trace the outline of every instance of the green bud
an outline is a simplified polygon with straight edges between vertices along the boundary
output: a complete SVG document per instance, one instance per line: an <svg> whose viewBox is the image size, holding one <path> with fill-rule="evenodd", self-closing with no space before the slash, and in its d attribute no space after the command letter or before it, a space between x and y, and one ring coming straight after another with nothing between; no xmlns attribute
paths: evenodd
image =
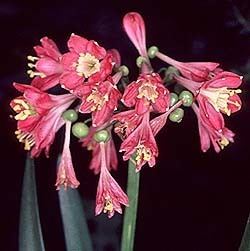
<svg viewBox="0 0 250 251"><path fill-rule="evenodd" d="M151 46L148 50L148 54L149 58L153 59L154 58L156 57L156 53L160 51L159 50L158 47L154 46Z"/></svg>
<svg viewBox="0 0 250 251"><path fill-rule="evenodd" d="M183 101L183 106L184 106L188 107L192 105L193 101L193 94L190 92L186 90L185 90L181 92L179 96L179 99Z"/></svg>
<svg viewBox="0 0 250 251"><path fill-rule="evenodd" d="M74 136L78 138L82 138L87 136L89 132L89 128L85 123L81 122L79 122L75 123L72 127L72 132Z"/></svg>
<svg viewBox="0 0 250 251"><path fill-rule="evenodd" d="M108 131L103 129L104 130L97 131L94 135L94 140L99 143L108 141L110 137L109 133Z"/></svg>
<svg viewBox="0 0 250 251"><path fill-rule="evenodd" d="M147 59L144 57L140 56L139 57L138 56L136 60L136 64L140 69L142 65L142 63L147 62Z"/></svg>
<svg viewBox="0 0 250 251"><path fill-rule="evenodd" d="M124 76L128 76L129 72L129 70L127 66L123 65L119 67L118 71L122 72L123 77Z"/></svg>
<svg viewBox="0 0 250 251"><path fill-rule="evenodd" d="M165 72L165 79L164 77L165 82L174 82L175 80L174 81L174 76L179 76L180 74L178 70L179 69L174 68L176 67L170 66L169 66Z"/></svg>
<svg viewBox="0 0 250 251"><path fill-rule="evenodd" d="M65 113L64 111L62 115L63 119L71 122L75 122L78 118L78 116L77 112L73 109L68 109L70 110L66 110Z"/></svg>
<svg viewBox="0 0 250 251"><path fill-rule="evenodd" d="M171 114L170 112L169 119L173 122L175 122L180 123L181 122L183 117L184 117L184 110L182 108L179 108L175 109Z"/></svg>
<svg viewBox="0 0 250 251"><path fill-rule="evenodd" d="M178 102L179 98L177 94L173 92L171 93L170 94L170 106L172 106L176 104Z"/></svg>

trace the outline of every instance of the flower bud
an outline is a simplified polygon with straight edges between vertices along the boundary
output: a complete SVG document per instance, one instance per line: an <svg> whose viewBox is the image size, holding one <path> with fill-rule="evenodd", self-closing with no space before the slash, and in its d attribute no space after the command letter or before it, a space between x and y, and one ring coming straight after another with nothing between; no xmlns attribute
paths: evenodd
<svg viewBox="0 0 250 251"><path fill-rule="evenodd" d="M72 127L72 132L74 136L78 138L82 138L87 136L89 132L89 128L85 123L81 122L79 122L75 123Z"/></svg>
<svg viewBox="0 0 250 251"><path fill-rule="evenodd" d="M184 117L184 110L182 108L179 108L175 109L171 114L170 112L169 119L173 122L175 122L180 123L181 122L183 117Z"/></svg>
<svg viewBox="0 0 250 251"><path fill-rule="evenodd" d="M66 110L65 113L64 111L62 115L63 119L67 121L74 122L78 119L78 115L77 112L73 109L68 109L70 110Z"/></svg>
<svg viewBox="0 0 250 251"><path fill-rule="evenodd" d="M94 135L94 140L99 143L108 141L110 137L109 132L107 130L103 129L104 130L97 131Z"/></svg>
<svg viewBox="0 0 250 251"><path fill-rule="evenodd" d="M142 65L144 62L147 62L147 59L144 57L140 56L139 57L138 56L136 60L136 64L140 69Z"/></svg>
<svg viewBox="0 0 250 251"><path fill-rule="evenodd" d="M176 104L179 99L178 95L176 93L172 92L171 94L170 92L170 107Z"/></svg>
<svg viewBox="0 0 250 251"><path fill-rule="evenodd" d="M185 90L181 92L179 96L179 99L183 101L183 106L184 106L188 107L192 105L193 101L193 94L190 92L186 90Z"/></svg>
<svg viewBox="0 0 250 251"><path fill-rule="evenodd" d="M119 67L118 71L122 72L122 74L124 77L129 75L129 70L127 66L123 65Z"/></svg>
<svg viewBox="0 0 250 251"><path fill-rule="evenodd" d="M149 58L153 59L154 58L155 58L157 52L159 52L159 51L158 47L154 46L151 46L148 50L148 54Z"/></svg>
<svg viewBox="0 0 250 251"><path fill-rule="evenodd" d="M173 82L174 80L174 76L177 76L175 75L179 76L180 74L177 68L173 67L174 66L169 66L165 72L165 79L164 77L165 82Z"/></svg>

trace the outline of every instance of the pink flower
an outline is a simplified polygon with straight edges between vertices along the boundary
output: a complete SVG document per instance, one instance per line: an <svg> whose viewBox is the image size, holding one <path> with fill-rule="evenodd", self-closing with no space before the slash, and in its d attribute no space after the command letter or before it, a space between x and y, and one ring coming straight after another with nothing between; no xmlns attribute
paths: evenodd
<svg viewBox="0 0 250 251"><path fill-rule="evenodd" d="M52 145L56 133L65 122L61 117L62 113L73 103L76 98L73 94L57 95L51 95L41 91L35 87L28 85L14 83L14 87L21 92L23 92L23 96L18 97L12 100L10 104L12 108L17 114L14 118L18 121L16 135L20 142L24 143L25 150L31 150L31 155L34 157L39 155L44 148L47 156L48 154L51 143Z"/></svg>
<svg viewBox="0 0 250 251"><path fill-rule="evenodd" d="M204 153L205 152L210 148L210 144L212 143L214 148L217 153L226 146L231 142L234 142L233 138L235 135L232 131L225 127L224 122L224 120L220 113L219 113L215 111L212 113L211 112L213 108L209 107L211 108L210 112L210 116L207 116L207 111L202 108L203 107L198 108L197 104L193 104L192 107L195 112L198 119L199 130L200 138L201 149Z"/></svg>
<svg viewBox="0 0 250 251"><path fill-rule="evenodd" d="M159 74L154 73L150 74L141 74L137 80L137 81L133 82L127 86L123 95L123 102L126 106L131 107L135 106L135 109L138 114L143 114L150 110L151 106L155 112L160 112L160 113L164 112L168 109L169 103L169 91L165 87L161 78Z"/></svg>
<svg viewBox="0 0 250 251"><path fill-rule="evenodd" d="M66 187L76 188L78 187L80 183L79 182L76 178L73 166L70 150L69 146L70 146L71 123L70 121L66 121L65 138L63 150L60 162L57 173L57 178L55 186L57 186L57 190L59 190L62 185L66 189L68 188Z"/></svg>
<svg viewBox="0 0 250 251"><path fill-rule="evenodd" d="M163 61L173 66L178 69L185 78L199 82L205 81L210 79L214 77L215 75L221 71L223 70L216 68L220 65L218 63L210 62L188 62L186 63L177 61L157 51L156 56Z"/></svg>
<svg viewBox="0 0 250 251"><path fill-rule="evenodd" d="M231 72L226 72L224 71L215 76L213 79L200 83L180 77L176 77L177 81L178 81L185 87L194 93L194 95L197 95L197 100L200 102L209 102L213 106L215 110L227 114L228 116L232 113L237 112L241 107L241 101L238 95L242 91L239 89L233 89L239 87L242 82L242 77L238 75Z"/></svg>
<svg viewBox="0 0 250 251"><path fill-rule="evenodd" d="M101 157L101 168L96 197L96 203L95 214L98 215L102 212L107 213L109 218L110 218L114 215L115 211L116 211L121 214L122 212L121 204L128 206L129 201L127 195L126 195L118 184L111 175L108 170L107 166L107 162L106 155L107 157L106 147L105 143L100 143Z"/></svg>
<svg viewBox="0 0 250 251"><path fill-rule="evenodd" d="M141 56L148 58L147 54L146 43L145 26L144 21L142 17L139 13L134 12L130 12L125 15L123 19L123 26L128 36L133 43L136 48Z"/></svg>
<svg viewBox="0 0 250 251"><path fill-rule="evenodd" d="M122 143L120 148L120 152L125 152L123 158L125 160L127 160L131 158L133 154L135 154L136 170L136 171L140 171L141 167L146 163L148 162L149 166L152 167L155 165L155 159L158 155L158 149L149 121L149 112L148 112L144 114L142 121L138 127L132 131L126 139Z"/></svg>
<svg viewBox="0 0 250 251"><path fill-rule="evenodd" d="M28 75L29 73L30 77L38 76L43 78L43 82L38 83L43 85L39 86L35 86L38 88L44 91L58 84L59 84L59 78L63 71L63 67L61 63L62 54L61 54L53 40L52 40L47 37L43 37L40 41L41 41L42 46L35 46L34 49L35 50L38 57L28 56L28 60L29 60L35 63L28 63L29 68L34 68L36 69L35 73L33 70L28 70Z"/></svg>
<svg viewBox="0 0 250 251"><path fill-rule="evenodd" d="M97 44L98 43L90 39L90 41L84 38L74 34L72 34L68 42L69 52L63 55L62 62L65 70L60 79L60 83L61 83L63 87L69 90L74 90L77 86L82 85L84 80L88 78L88 82L97 83L105 80L111 73L113 65L112 58L111 54L107 54L105 49Z"/></svg>
<svg viewBox="0 0 250 251"><path fill-rule="evenodd" d="M99 127L110 119L112 115L114 110L117 108L118 102L121 98L121 94L117 88L116 84L119 80L121 76L120 72L112 77L107 78L107 80L95 84L87 83L76 88L74 92L82 101L79 111L83 113L92 113L92 125L95 127Z"/></svg>
<svg viewBox="0 0 250 251"><path fill-rule="evenodd" d="M101 151L100 144L96 142L93 138L94 133L99 130L101 128L91 127L90 126L90 130L88 136L79 141L82 142L82 147L87 147L88 150L92 150L92 158L89 167L90 170L93 170L94 174L98 174L100 172L101 168ZM117 155L114 142L112 138L112 136L110 136L110 138L106 145L105 149L106 153L106 161L108 170L117 170L118 162ZM109 132L111 131L109 128Z"/></svg>

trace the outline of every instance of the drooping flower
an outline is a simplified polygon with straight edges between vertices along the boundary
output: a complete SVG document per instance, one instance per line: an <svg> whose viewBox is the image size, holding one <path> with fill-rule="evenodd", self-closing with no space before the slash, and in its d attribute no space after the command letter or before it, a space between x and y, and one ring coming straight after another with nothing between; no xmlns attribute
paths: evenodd
<svg viewBox="0 0 250 251"><path fill-rule="evenodd" d="M199 107L195 104L193 104L192 107L197 116L199 129L200 139L201 149L204 153L205 152L210 148L211 142L216 152L219 153L221 149L224 149L230 142L234 142L233 138L235 135L232 131L225 127L224 120L221 114L220 113L215 111L212 114L211 112L213 108L211 107L210 108L210 116L207 116L207 110L203 111L204 107ZM209 103L208 106L211 106Z"/></svg>
<svg viewBox="0 0 250 251"><path fill-rule="evenodd" d="M94 135L101 128L94 127L90 127L89 131L88 136L80 140L81 143L82 141L82 146L87 148L88 150L92 150L92 157L91 161L89 165L89 170L93 170L94 174L98 174L100 172L101 168L101 151L100 144L95 141L93 137ZM106 129L109 131L110 135L110 139L106 143L105 149L106 153L106 159L107 167L110 172L111 169L116 170L117 170L118 164L118 160L114 142L112 136L111 132L110 134L111 129L111 128Z"/></svg>
<svg viewBox="0 0 250 251"><path fill-rule="evenodd" d="M146 163L148 163L151 168L155 165L155 159L158 155L158 149L149 121L149 112L148 112L143 115L143 118L141 122L136 129L130 133L128 137L122 143L120 148L120 152L125 152L123 156L123 160L127 160L131 158L133 154L135 154L136 170L136 171L140 171L141 167Z"/></svg>
<svg viewBox="0 0 250 251"><path fill-rule="evenodd" d="M43 78L43 81L38 82L35 84L40 84L40 86L35 86L43 91L44 91L58 84L59 84L59 78L61 75L63 71L63 67L61 63L62 54L60 52L57 46L54 42L54 41L48 38L48 37L44 37L40 40L42 45L37 46L33 47L36 52L37 56L38 57L28 56L28 60L29 60L33 63L28 63L29 68L35 68L36 70L37 71L30 70L29 69L27 73L31 76L30 77L40 76L39 77Z"/></svg>
<svg viewBox="0 0 250 251"><path fill-rule="evenodd" d="M69 90L74 90L77 86L82 84L87 79L89 83L97 83L105 80L111 73L113 65L112 59L112 55L107 53L105 49L97 44L98 43L90 39L90 41L84 38L74 34L73 33L68 41L68 45L70 52L64 54L62 58L62 63L64 67L64 71L60 79L62 86L63 87Z"/></svg>
<svg viewBox="0 0 250 251"><path fill-rule="evenodd" d="M87 83L76 88L74 92L79 98L81 98L82 102L80 106L79 111L83 113L92 113L92 125L95 127L99 127L110 119L112 115L114 110L117 108L118 102L121 98L121 94L117 88L116 85L122 75L118 71L113 77L109 77L104 81L93 84L91 83Z"/></svg>
<svg viewBox="0 0 250 251"><path fill-rule="evenodd" d="M155 112L160 112L160 113L164 112L168 109L169 103L169 91L165 87L161 78L159 74L154 73L150 74L141 74L137 80L137 81L133 82L127 86L123 95L122 101L126 106L131 107L135 106L135 109L138 114L142 114L149 111L151 107Z"/></svg>
<svg viewBox="0 0 250 251"><path fill-rule="evenodd" d="M31 85L26 85L22 84L14 83L14 87L19 91L23 93L23 96L20 96L12 100L10 104L12 108L17 114L14 118L18 121L17 124L17 131L15 132L20 142L24 143L25 150L31 150L31 154L34 158L39 155L44 148L47 156L51 144L53 143L56 132L60 129L65 122L61 117L62 113L73 103L76 98L73 94L57 95L51 95L44 92Z"/></svg>
<svg viewBox="0 0 250 251"><path fill-rule="evenodd" d="M176 77L177 81L196 95L199 102L209 102L213 106L215 110L227 114L228 116L232 113L237 112L241 107L241 101L238 95L242 91L239 89L235 89L241 85L242 81L242 77L238 75L231 72L226 72L224 71L215 76L213 79L200 83L180 77Z"/></svg>
<svg viewBox="0 0 250 251"><path fill-rule="evenodd" d="M65 138L62 155L60 161L57 172L57 178L55 186L56 186L58 191L62 185L66 189L68 188L66 187L77 188L80 184L76 177L72 161L72 159L70 151L70 142L71 126L71 122L66 120L65 125L66 123L65 134Z"/></svg>
<svg viewBox="0 0 250 251"><path fill-rule="evenodd" d="M195 81L200 82L206 81L212 78L222 71L219 67L218 69L219 64L218 63L210 62L188 62L186 63L177 61L164 54L160 52L156 52L156 56L163 61L173 66L178 69L185 78Z"/></svg>
<svg viewBox="0 0 250 251"><path fill-rule="evenodd" d="M106 144L102 142L98 144L100 144L101 158L101 165L100 176L97 189L95 214L98 215L102 212L107 213L109 218L110 218L114 215L115 211L121 214L122 212L121 204L128 206L129 203L127 195L126 195L118 184L111 175L108 170L107 165L107 161L106 156L107 158Z"/></svg>

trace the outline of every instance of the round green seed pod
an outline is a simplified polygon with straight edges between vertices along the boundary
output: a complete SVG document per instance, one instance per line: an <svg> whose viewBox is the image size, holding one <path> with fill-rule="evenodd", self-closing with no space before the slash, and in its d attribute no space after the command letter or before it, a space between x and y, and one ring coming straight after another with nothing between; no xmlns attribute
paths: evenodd
<svg viewBox="0 0 250 251"><path fill-rule="evenodd" d="M180 123L181 122L183 117L184 117L184 110L182 108L179 108L175 109L171 114L170 112L169 119L173 122L175 122Z"/></svg>
<svg viewBox="0 0 250 251"><path fill-rule="evenodd" d="M89 132L89 128L85 123L81 122L79 122L75 123L72 127L72 132L74 136L78 138L82 138L87 136Z"/></svg>
<svg viewBox="0 0 250 251"><path fill-rule="evenodd" d="M73 109L68 109L70 110L66 110L65 113L64 111L62 115L63 119L67 121L74 122L78 119L78 115L77 112Z"/></svg>
<svg viewBox="0 0 250 251"><path fill-rule="evenodd" d="M170 94L170 107L174 105L178 102L179 98L177 94L173 92L171 93Z"/></svg>
<svg viewBox="0 0 250 251"><path fill-rule="evenodd" d="M154 46L151 46L148 50L148 54L149 58L153 59L154 58L156 57L156 53L160 51L159 50L158 47Z"/></svg>
<svg viewBox="0 0 250 251"><path fill-rule="evenodd" d="M104 129L103 130L97 131L94 135L94 140L99 143L103 142L107 142L109 140L110 136L108 131Z"/></svg>
<svg viewBox="0 0 250 251"><path fill-rule="evenodd" d="M181 92L179 96L179 99L183 101L183 106L188 107L192 105L194 99L193 98L193 94L189 91L185 90Z"/></svg>
<svg viewBox="0 0 250 251"><path fill-rule="evenodd" d="M127 66L123 65L121 66L120 66L118 70L122 72L122 74L124 77L129 75L129 70Z"/></svg>

